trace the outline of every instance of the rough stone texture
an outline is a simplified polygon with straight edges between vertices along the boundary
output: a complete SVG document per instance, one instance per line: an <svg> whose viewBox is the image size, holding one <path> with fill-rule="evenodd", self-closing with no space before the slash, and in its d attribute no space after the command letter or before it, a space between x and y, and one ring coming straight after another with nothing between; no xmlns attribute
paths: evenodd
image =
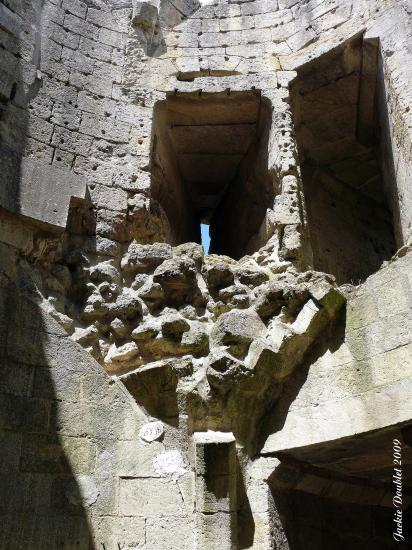
<svg viewBox="0 0 412 550"><path fill-rule="evenodd" d="M0 245L1 477L0 546L6 548L88 548L156 550L219 548L264 550L391 549L391 445L397 437L403 445L405 525L412 489L410 441L412 192L411 187L411 9L408 1L272 0L145 2L122 0L4 0L0 5L0 138L1 142ZM233 432L236 485L213 470L209 485L198 471L194 432ZM200 244L200 222L210 223L213 254L205 254ZM141 437L145 426L163 422L154 439ZM237 500L213 498L228 491Z"/></svg>
<svg viewBox="0 0 412 550"><path fill-rule="evenodd" d="M366 433L372 429L391 427L409 421L412 411L412 404L408 398L412 361L411 345L412 331L411 323L412 295L411 279L412 271L412 258L410 254L393 262L367 280L349 299L346 312L346 323L338 329L330 342L324 341L314 358L310 358L310 367L305 381L303 372L284 394L279 404L279 418L274 417L274 425L281 425L284 408L282 401L288 402L288 412L283 428L267 438L263 452L271 452L305 446L358 434ZM316 431L308 429L313 423L319 427ZM366 411L374 411L372 416ZM300 393L296 392L296 384Z"/></svg>
<svg viewBox="0 0 412 550"><path fill-rule="evenodd" d="M66 229L71 200L86 199L86 183L85 179L52 166L43 166L40 162L29 159L23 159L10 155L9 151L2 149L0 153L1 194L0 199L0 206L8 211L25 216L33 220L53 226L59 229Z"/></svg>

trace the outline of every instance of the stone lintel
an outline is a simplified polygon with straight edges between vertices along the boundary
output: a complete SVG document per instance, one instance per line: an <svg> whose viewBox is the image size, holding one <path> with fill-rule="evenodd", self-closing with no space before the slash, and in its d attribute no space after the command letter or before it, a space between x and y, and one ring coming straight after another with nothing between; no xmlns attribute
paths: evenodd
<svg viewBox="0 0 412 550"><path fill-rule="evenodd" d="M232 432L223 432L210 430L206 432L195 432L193 436L196 445L217 444L226 444L230 443L235 442L235 438Z"/></svg>

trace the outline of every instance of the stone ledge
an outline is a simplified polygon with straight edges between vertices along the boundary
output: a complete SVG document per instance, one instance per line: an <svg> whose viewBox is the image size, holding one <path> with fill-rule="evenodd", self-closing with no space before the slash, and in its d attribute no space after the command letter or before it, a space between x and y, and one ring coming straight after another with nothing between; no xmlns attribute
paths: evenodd
<svg viewBox="0 0 412 550"><path fill-rule="evenodd" d="M200 445L209 444L224 444L234 442L235 438L232 432L209 431L205 432L194 432L193 436L195 443Z"/></svg>

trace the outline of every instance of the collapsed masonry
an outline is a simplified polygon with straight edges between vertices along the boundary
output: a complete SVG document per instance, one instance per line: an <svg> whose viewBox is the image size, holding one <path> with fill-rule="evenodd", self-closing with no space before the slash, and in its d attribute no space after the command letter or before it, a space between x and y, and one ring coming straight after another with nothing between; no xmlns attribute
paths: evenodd
<svg viewBox="0 0 412 550"><path fill-rule="evenodd" d="M390 443L394 437L409 446L412 412L407 396L412 379L411 322L411 200L407 174L410 169L409 91L395 76L404 45L372 0L367 23L350 2L327 3L259 0L205 5L92 0L39 2L4 3L0 10L1 65L5 84L0 90L2 293L4 438L10 472L3 491L19 488L1 511L4 521L1 543L5 548L81 548L298 550L359 547L392 548ZM412 489L412 453L404 446L405 517ZM396 22L407 15L400 36L406 39L411 28L407 8L387 2ZM211 253L206 255L200 243L200 223L210 225ZM348 532L342 518L362 518ZM35 484L31 502L22 496Z"/></svg>

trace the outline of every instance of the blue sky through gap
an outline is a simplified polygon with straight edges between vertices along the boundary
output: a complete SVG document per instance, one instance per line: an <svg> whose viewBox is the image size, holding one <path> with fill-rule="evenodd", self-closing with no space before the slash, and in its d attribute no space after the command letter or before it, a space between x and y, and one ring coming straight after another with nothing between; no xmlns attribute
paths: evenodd
<svg viewBox="0 0 412 550"><path fill-rule="evenodd" d="M201 224L201 243L204 249L206 254L208 254L209 250L210 242L209 229L209 225L203 224Z"/></svg>

